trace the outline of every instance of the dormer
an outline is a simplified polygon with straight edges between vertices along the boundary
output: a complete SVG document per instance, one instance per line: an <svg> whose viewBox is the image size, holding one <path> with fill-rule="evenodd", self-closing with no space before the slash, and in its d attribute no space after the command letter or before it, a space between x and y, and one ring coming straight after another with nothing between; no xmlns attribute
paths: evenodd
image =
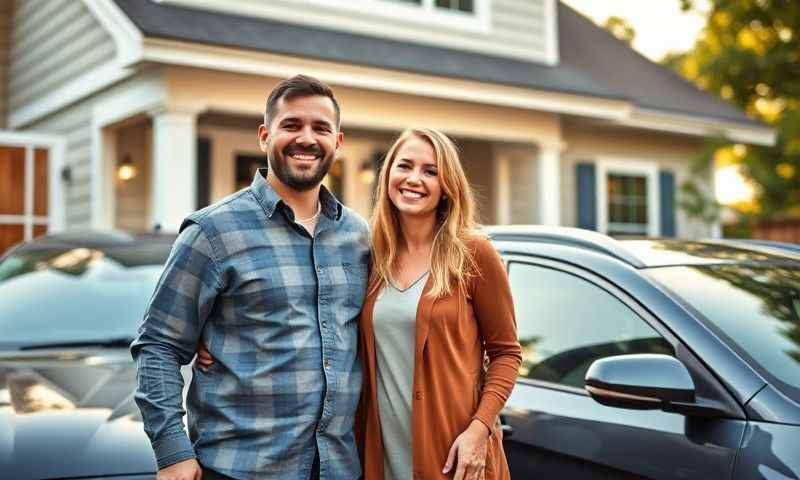
<svg viewBox="0 0 800 480"><path fill-rule="evenodd" d="M362 35L502 57L551 65L558 64L557 0L153 0L159 3L249 17L261 18Z"/></svg>

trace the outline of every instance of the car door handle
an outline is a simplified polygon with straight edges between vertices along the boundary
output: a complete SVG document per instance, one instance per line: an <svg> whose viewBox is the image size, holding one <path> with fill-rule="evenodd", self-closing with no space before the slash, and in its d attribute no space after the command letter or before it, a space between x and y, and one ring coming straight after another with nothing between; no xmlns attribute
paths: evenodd
<svg viewBox="0 0 800 480"><path fill-rule="evenodd" d="M504 415L500 415L500 418L501 430L503 434L503 438L510 437L513 433L513 427L507 423L507 421Z"/></svg>

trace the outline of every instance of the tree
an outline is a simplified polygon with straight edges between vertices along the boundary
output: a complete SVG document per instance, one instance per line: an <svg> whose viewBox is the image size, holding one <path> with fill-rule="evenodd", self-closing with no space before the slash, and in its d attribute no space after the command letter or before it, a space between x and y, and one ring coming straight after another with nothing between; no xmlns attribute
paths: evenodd
<svg viewBox="0 0 800 480"><path fill-rule="evenodd" d="M778 138L774 147L734 145L725 138L712 139L694 166L695 172L708 171L719 152L734 152L737 161L744 165L743 172L756 186L757 215L767 217L783 214L800 214L800 5L796 0L709 0L711 5L706 26L693 48L686 53L668 55L661 62L705 90L716 94L776 128ZM712 211L715 206L699 190L688 185L682 186L682 204L694 205L695 213ZM696 9L695 0L680 0L684 10Z"/></svg>
<svg viewBox="0 0 800 480"><path fill-rule="evenodd" d="M630 46L634 40L636 35L635 29L633 27L628 21L618 16L609 16L603 26L606 30L613 34L616 38L624 42Z"/></svg>

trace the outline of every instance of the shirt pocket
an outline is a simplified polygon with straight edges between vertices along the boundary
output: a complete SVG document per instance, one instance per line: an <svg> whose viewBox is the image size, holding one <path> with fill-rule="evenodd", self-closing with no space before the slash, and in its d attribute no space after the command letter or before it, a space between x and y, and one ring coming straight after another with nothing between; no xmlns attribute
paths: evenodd
<svg viewBox="0 0 800 480"><path fill-rule="evenodd" d="M347 297L346 301L347 305L355 308L359 310L362 308L366 293L367 279L367 265L359 263L353 263L348 262L341 264L345 273L347 283Z"/></svg>

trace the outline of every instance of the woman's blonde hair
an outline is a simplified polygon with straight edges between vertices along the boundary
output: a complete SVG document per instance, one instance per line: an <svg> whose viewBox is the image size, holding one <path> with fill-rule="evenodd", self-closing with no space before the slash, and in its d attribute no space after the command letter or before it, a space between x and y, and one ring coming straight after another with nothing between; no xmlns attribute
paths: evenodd
<svg viewBox="0 0 800 480"><path fill-rule="evenodd" d="M437 230L432 247L430 273L432 288L429 293L434 299L449 295L455 287L464 288L468 279L476 273L473 257L467 246L467 239L482 236L475 221L475 205L472 191L461 164L457 148L451 139L439 131L427 128L409 128L398 137L388 152L379 172L375 206L370 222L372 249L372 273L370 279L370 293L385 287L389 281L398 256L399 243L402 238L397 210L388 195L389 173L400 149L408 139L415 137L427 142L433 147L443 198L437 207Z"/></svg>

